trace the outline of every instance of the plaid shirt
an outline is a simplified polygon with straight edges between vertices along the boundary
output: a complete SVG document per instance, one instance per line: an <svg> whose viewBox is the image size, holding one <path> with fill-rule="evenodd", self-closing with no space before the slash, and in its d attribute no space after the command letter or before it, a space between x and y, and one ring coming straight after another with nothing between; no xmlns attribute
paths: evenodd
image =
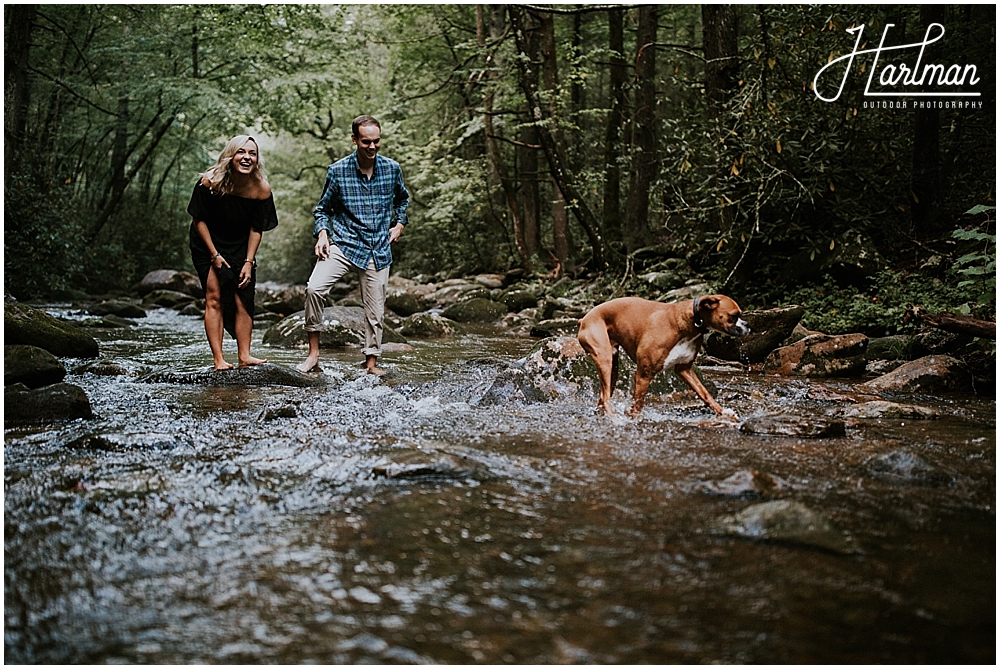
<svg viewBox="0 0 1000 669"><path fill-rule="evenodd" d="M372 259L379 270L389 266L392 262L388 230L397 223L407 224L406 210L409 202L409 195L403 184L402 172L398 162L376 154L372 180L365 177L359 169L356 152L329 166L322 195L314 211L314 237L318 237L320 230L326 230L332 240L351 263L365 270Z"/></svg>

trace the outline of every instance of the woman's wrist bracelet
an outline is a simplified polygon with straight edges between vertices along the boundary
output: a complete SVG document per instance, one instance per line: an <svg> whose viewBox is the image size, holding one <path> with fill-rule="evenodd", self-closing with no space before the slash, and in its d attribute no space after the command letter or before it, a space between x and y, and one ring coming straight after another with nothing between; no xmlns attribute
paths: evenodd
<svg viewBox="0 0 1000 669"><path fill-rule="evenodd" d="M246 258L243 264L250 263L255 265L256 264L254 259L250 258Z"/></svg>

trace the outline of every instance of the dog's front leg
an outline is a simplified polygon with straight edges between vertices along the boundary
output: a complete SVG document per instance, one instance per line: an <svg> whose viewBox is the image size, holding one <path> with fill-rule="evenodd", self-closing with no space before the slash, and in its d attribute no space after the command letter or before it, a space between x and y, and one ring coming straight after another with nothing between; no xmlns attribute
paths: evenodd
<svg viewBox="0 0 1000 669"><path fill-rule="evenodd" d="M679 364L675 369L676 373L690 386L703 402L709 406L714 412L720 415L725 415L723 408L719 404L706 389L690 365L680 366Z"/></svg>

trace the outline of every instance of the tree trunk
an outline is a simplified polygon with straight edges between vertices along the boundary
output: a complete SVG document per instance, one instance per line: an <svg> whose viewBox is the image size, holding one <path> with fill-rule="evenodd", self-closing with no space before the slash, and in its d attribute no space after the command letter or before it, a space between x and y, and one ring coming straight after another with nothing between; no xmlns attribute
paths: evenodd
<svg viewBox="0 0 1000 669"><path fill-rule="evenodd" d="M488 51L486 45L486 30L483 5L477 4L476 11L478 44L484 54L486 73L486 90L483 98L485 143L492 181L500 183L512 223L514 242L523 269L529 274L532 270L530 256L526 251L523 232L514 185L504 169L495 137L493 118L494 81L500 64L497 50L495 46ZM504 5L489 5L489 30L491 43L495 44L500 39L504 26Z"/></svg>
<svg viewBox="0 0 1000 669"><path fill-rule="evenodd" d="M541 47L543 88L547 92L549 104L548 116L552 121L551 132L555 143L562 144L562 134L557 121L559 117L558 102L558 70L553 15L548 13L544 13L539 16L541 27ZM557 185L553 181L552 188L553 196L552 207L553 229L553 245L558 264L557 275L572 270L571 263L572 243L565 200Z"/></svg>
<svg viewBox="0 0 1000 669"><path fill-rule="evenodd" d="M621 175L618 161L622 151L622 128L624 124L626 103L625 92L627 66L624 56L624 34L623 25L624 9L613 9L608 12L608 32L611 61L609 72L609 113L606 121L605 144L605 181L603 211L603 233L607 239L622 240L621 205Z"/></svg>
<svg viewBox="0 0 1000 669"><path fill-rule="evenodd" d="M629 190L626 202L624 225L626 248L629 253L649 243L650 235L648 223L649 203L649 190L658 173L655 126L656 121L655 56L655 46L657 30L657 5L640 6L637 34L636 78L639 82L635 97L635 109L633 117L633 131Z"/></svg>
<svg viewBox="0 0 1000 669"><path fill-rule="evenodd" d="M723 5L703 4L702 8L703 30L703 45L706 62L705 69L705 88L708 111L711 118L717 118L726 106L738 81L739 66L737 46L737 17L735 5Z"/></svg>
<svg viewBox="0 0 1000 669"><path fill-rule="evenodd" d="M519 168L525 250L530 259L539 253L541 244L540 223L539 168L538 149L532 147L540 145L536 128L528 122L522 125L519 134L520 142L524 145L517 148ZM530 115L525 105L525 121L530 121Z"/></svg>
<svg viewBox="0 0 1000 669"><path fill-rule="evenodd" d="M38 5L6 5L5 14L5 99L4 103L5 187L9 182L11 174L17 170L25 138L28 101L30 92L28 78L28 58L34 21Z"/></svg>
<svg viewBox="0 0 1000 669"><path fill-rule="evenodd" d="M935 229L937 221L937 186L940 176L940 119L939 110L935 108L916 108L913 113L913 151L911 185L913 201L911 211L913 228L921 233ZM945 24L945 7L941 5L922 5L920 11L921 25L928 25L933 22Z"/></svg>
<svg viewBox="0 0 1000 669"><path fill-rule="evenodd" d="M509 11L516 42L517 55L516 59L519 70L519 84L525 96L534 123L539 133L539 139L547 158L552 176L560 192L572 208L592 245L596 271L603 271L606 266L606 250L599 232L599 223L576 188L565 168L565 163L558 145L548 128L547 119L537 95L537 65L527 57L528 48L525 30L523 9L517 6L511 5Z"/></svg>

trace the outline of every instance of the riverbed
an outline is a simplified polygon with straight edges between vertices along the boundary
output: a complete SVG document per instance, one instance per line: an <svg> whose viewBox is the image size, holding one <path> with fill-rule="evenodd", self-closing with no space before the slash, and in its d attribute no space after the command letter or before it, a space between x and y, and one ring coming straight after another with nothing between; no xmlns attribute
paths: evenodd
<svg viewBox="0 0 1000 669"><path fill-rule="evenodd" d="M145 373L205 370L211 362L200 319L158 309L133 328L97 331L102 353L134 371L126 376L69 375L90 397L95 419L4 430L5 660L14 663L945 663L994 663L996 618L995 401L970 395L905 398L940 412L939 420L851 420L844 437L820 439L752 436L718 423L699 401L651 398L638 421L597 415L592 398L480 406L497 372L538 342L485 328L451 338L412 342L413 350L386 354L381 361L390 373L381 380L361 373L359 350L322 351L325 388L207 387L143 382ZM798 502L821 514L858 549L847 554L788 542L752 541L718 533L716 520L762 500L706 494L699 484L747 470L764 471L782 484L774 498ZM851 391L852 380L815 382L709 369L721 403L744 419L765 414L826 415L839 406L821 398ZM915 482L876 476L865 463L880 454L903 448L932 465L937 476ZM387 466L422 454L461 463L459 474L381 477ZM305 352L262 347L257 330L253 352L283 366L296 365ZM69 307L54 305L48 311L72 316ZM228 359L235 361L235 343L227 339Z"/></svg>

